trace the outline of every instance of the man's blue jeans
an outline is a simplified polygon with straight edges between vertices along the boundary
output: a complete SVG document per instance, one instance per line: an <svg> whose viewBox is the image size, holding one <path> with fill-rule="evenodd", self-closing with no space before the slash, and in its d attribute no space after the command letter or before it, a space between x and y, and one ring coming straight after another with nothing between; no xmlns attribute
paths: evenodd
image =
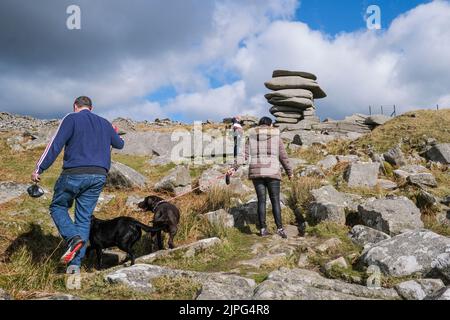
<svg viewBox="0 0 450 320"><path fill-rule="evenodd" d="M54 188L54 194L50 209L51 215L59 232L66 242L70 241L74 236L80 236L85 243L85 245L79 252L69 265L81 266L81 263L86 251L86 247L89 237L91 218L97 203L99 196L102 191L106 181L106 176L100 175L89 175L61 175L57 181ZM72 206L75 201L75 221L72 221L68 211Z"/></svg>

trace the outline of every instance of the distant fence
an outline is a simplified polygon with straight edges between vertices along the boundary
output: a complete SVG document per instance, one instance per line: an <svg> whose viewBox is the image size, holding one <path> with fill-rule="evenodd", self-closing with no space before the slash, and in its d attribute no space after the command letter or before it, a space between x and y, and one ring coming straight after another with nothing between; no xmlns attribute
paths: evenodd
<svg viewBox="0 0 450 320"><path fill-rule="evenodd" d="M397 106L395 105L382 105L378 108L379 107L369 106L369 115L375 114L377 111L378 110L380 110L380 114L385 114L391 116L389 117L393 117L397 116ZM440 109L440 107L437 103L436 108L437 111L441 110Z"/></svg>

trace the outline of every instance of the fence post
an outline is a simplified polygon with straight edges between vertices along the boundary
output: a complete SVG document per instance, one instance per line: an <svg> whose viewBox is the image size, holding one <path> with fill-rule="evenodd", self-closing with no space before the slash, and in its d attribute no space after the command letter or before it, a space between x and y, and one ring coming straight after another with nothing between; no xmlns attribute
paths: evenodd
<svg viewBox="0 0 450 320"><path fill-rule="evenodd" d="M437 103L437 111L439 111L439 105Z"/></svg>
<svg viewBox="0 0 450 320"><path fill-rule="evenodd" d="M384 110L382 105L381 108L381 114L384 115Z"/></svg>
<svg viewBox="0 0 450 320"><path fill-rule="evenodd" d="M372 115L372 108L373 107L369 106L369 115Z"/></svg>

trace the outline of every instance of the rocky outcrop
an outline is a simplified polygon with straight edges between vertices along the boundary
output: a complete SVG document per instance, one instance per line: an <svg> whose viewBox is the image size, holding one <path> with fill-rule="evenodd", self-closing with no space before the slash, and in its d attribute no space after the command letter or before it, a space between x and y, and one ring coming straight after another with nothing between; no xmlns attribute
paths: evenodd
<svg viewBox="0 0 450 320"><path fill-rule="evenodd" d="M422 277L442 278L450 281L450 239L428 230L421 229L407 232L389 239L382 241L371 247L363 251L359 261L360 266L368 266L375 265L379 267L383 274L395 277L401 277L413 275L418 275Z"/></svg>
<svg viewBox="0 0 450 320"><path fill-rule="evenodd" d="M349 234L350 239L356 244L362 247L366 247L368 245L373 245L387 239L391 238L390 236L378 230L370 228L366 226L360 225L355 225L351 230Z"/></svg>
<svg viewBox="0 0 450 320"><path fill-rule="evenodd" d="M377 183L378 176L380 165L379 163L367 163L360 162L351 164L350 165L345 173L345 178L347 182L349 187L375 187Z"/></svg>
<svg viewBox="0 0 450 320"><path fill-rule="evenodd" d="M265 95L266 99L274 106L270 109L270 113L276 117L275 126L279 127L281 131L302 130L311 130L313 124L318 124L320 120L315 113L314 99L318 99L326 97L325 92L320 87L316 81L316 76L309 73L296 71L276 70L273 74L273 78L264 84L267 88L274 91Z"/></svg>
<svg viewBox="0 0 450 320"><path fill-rule="evenodd" d="M169 173L157 183L156 183L153 190L160 191L167 191L172 192L176 195L192 190L191 183L191 178L189 170L186 166L180 165L169 171Z"/></svg>
<svg viewBox="0 0 450 320"><path fill-rule="evenodd" d="M254 280L234 275L219 273L206 273L171 269L158 266L143 264L137 264L130 267L117 270L105 276L106 281L123 285L132 290L151 293L155 290L152 281L163 276L171 278L186 278L192 280L202 287L195 300L248 300L252 298L254 289L256 285Z"/></svg>
<svg viewBox="0 0 450 320"><path fill-rule="evenodd" d="M365 123L365 124L376 127L377 126L383 125L387 122L391 120L391 118L385 115L379 114L377 115L372 115L366 118Z"/></svg>
<svg viewBox="0 0 450 320"><path fill-rule="evenodd" d="M109 172L106 184L107 186L116 188L120 189L139 188L143 188L146 184L147 180L144 176L133 169L125 165L118 162L111 162L111 168Z"/></svg>
<svg viewBox="0 0 450 320"><path fill-rule="evenodd" d="M407 230L423 228L423 224L420 211L411 200L405 197L397 197L399 198L377 199L370 199L358 207L359 214L361 219L365 225L390 235L396 235Z"/></svg>
<svg viewBox="0 0 450 320"><path fill-rule="evenodd" d="M342 281L327 279L315 272L301 269L289 269L283 268L269 274L268 278L257 287L254 294L253 299L260 300L353 300L376 299L384 300L401 299L394 289L386 289L372 290L364 286L346 283Z"/></svg>
<svg viewBox="0 0 450 320"><path fill-rule="evenodd" d="M0 182L0 204L8 202L21 196L25 194L26 194L28 186L27 185L13 182Z"/></svg>

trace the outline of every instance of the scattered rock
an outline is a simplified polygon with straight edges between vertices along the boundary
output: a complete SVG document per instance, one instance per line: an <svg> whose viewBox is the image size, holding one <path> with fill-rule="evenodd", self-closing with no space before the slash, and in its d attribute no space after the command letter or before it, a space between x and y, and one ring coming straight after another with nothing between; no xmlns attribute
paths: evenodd
<svg viewBox="0 0 450 320"><path fill-rule="evenodd" d="M3 289L0 289L0 300L11 300L11 299L10 295L6 293Z"/></svg>
<svg viewBox="0 0 450 320"><path fill-rule="evenodd" d="M399 295L406 300L424 300L428 296L434 295L439 291L445 287L444 283L439 279L419 279L415 280L412 280L401 283L395 286L395 288Z"/></svg>
<svg viewBox="0 0 450 320"><path fill-rule="evenodd" d="M359 205L358 209L361 219L365 225L390 235L395 235L401 233L406 230L417 229L423 228L423 224L420 211L411 200L405 197L397 197L399 198L381 199L370 199L363 204Z"/></svg>
<svg viewBox="0 0 450 320"><path fill-rule="evenodd" d="M383 179L378 179L377 181L377 185L381 188L385 190L394 190L398 188L398 186L396 183L389 180Z"/></svg>
<svg viewBox="0 0 450 320"><path fill-rule="evenodd" d="M97 203L97 205L95 209L95 212L99 212L102 207L110 203L116 196L113 194L109 194L101 193Z"/></svg>
<svg viewBox="0 0 450 320"><path fill-rule="evenodd" d="M205 216L211 224L212 224L227 228L233 228L234 226L234 217L226 211L223 209L222 209L212 212L206 213Z"/></svg>
<svg viewBox="0 0 450 320"><path fill-rule="evenodd" d="M202 192L206 192L210 190L211 188L216 187L224 187L226 186L225 179L218 179L218 177L222 177L224 175L214 167L203 172L199 180L199 185L201 193Z"/></svg>
<svg viewBox="0 0 450 320"><path fill-rule="evenodd" d="M133 169L125 165L118 162L111 162L111 169L108 175L106 185L110 187L114 187L119 189L140 188L144 187L146 183L146 177L139 173Z"/></svg>
<svg viewBox="0 0 450 320"><path fill-rule="evenodd" d="M142 201L143 201L143 197L135 196L136 195L132 195L127 197L126 204L127 207L135 209L137 211L139 211L140 210L137 205Z"/></svg>
<svg viewBox="0 0 450 320"><path fill-rule="evenodd" d="M430 173L419 173L415 174L412 174L408 176L407 181L412 184L421 187L427 186L430 187L437 187L437 182L434 176Z"/></svg>
<svg viewBox="0 0 450 320"><path fill-rule="evenodd" d="M155 183L154 189L157 191L167 191L172 192L176 195L186 192L192 189L191 184L191 178L189 170L186 166L180 165L169 171L169 173L156 184Z"/></svg>
<svg viewBox="0 0 450 320"><path fill-rule="evenodd" d="M342 246L342 241L336 238L332 238L327 240L326 241L319 245L315 247L316 251L317 251L321 253L330 252L337 249L341 244Z"/></svg>
<svg viewBox="0 0 450 320"><path fill-rule="evenodd" d="M187 245L181 246L171 250L163 250L157 251L148 255L140 257L135 261L138 263L145 263L149 264L159 259L173 257L182 255L186 257L192 257L201 252L209 248L213 247L222 243L222 241L218 238L211 238L207 239L204 239Z"/></svg>
<svg viewBox="0 0 450 320"><path fill-rule="evenodd" d="M387 239L391 238L390 236L378 230L373 229L362 225L358 225L353 227L349 234L350 239L356 244L362 247L366 247L368 245L372 245Z"/></svg>
<svg viewBox="0 0 450 320"><path fill-rule="evenodd" d="M348 268L348 265L344 257L339 257L341 258L336 259L325 264L324 268L326 271L330 271L331 270L335 267L344 268L344 269Z"/></svg>
<svg viewBox="0 0 450 320"><path fill-rule="evenodd" d="M364 163L360 162L358 163L354 163L350 165L345 174L345 178L348 183L348 187L375 187L377 183L378 176L380 165L379 163Z"/></svg>
<svg viewBox="0 0 450 320"><path fill-rule="evenodd" d="M439 144L434 146L430 149L427 151L426 156L429 160L437 162L444 164L450 164L450 143L446 143L448 144Z"/></svg>
<svg viewBox="0 0 450 320"><path fill-rule="evenodd" d="M280 268L282 269L270 273L266 281L262 282L255 290L253 299L258 300L353 300L376 299L384 300L401 299L394 289L386 289L372 290L364 286L353 284L349 284L339 280L326 279L317 273L309 270Z"/></svg>
<svg viewBox="0 0 450 320"><path fill-rule="evenodd" d="M406 160L404 155L400 146L397 146L391 149L383 155L385 160L386 161L390 164L394 166L402 166L406 165Z"/></svg>
<svg viewBox="0 0 450 320"><path fill-rule="evenodd" d="M360 159L357 155L339 155L337 156L338 162L342 162L355 163L361 160Z"/></svg>
<svg viewBox="0 0 450 320"><path fill-rule="evenodd" d="M413 275L419 275L424 277L441 278L449 280L450 278L449 266L450 262L450 239L428 230L421 229L407 232L386 240L382 241L363 251L362 255L359 260L359 264L366 266L376 265L380 268L383 274L395 277L401 277Z"/></svg>
<svg viewBox="0 0 450 320"><path fill-rule="evenodd" d="M29 187L28 185L12 182L0 182L0 204L2 204L8 202L21 196L27 193L27 188Z"/></svg>
<svg viewBox="0 0 450 320"><path fill-rule="evenodd" d="M164 276L172 278L188 278L200 284L202 288L195 300L250 300L253 295L253 291L256 285L254 280L234 275L222 273L207 273L179 270L152 265L142 264L137 264L130 267L120 269L106 275L105 280L111 283L116 283L124 285L135 291L152 293L155 290L152 284L152 280Z"/></svg>
<svg viewBox="0 0 450 320"><path fill-rule="evenodd" d="M326 171L331 169L338 164L338 160L337 160L336 156L332 155L328 155L327 157L322 160L318 162L317 161L317 166L321 167L323 170L327 170Z"/></svg>
<svg viewBox="0 0 450 320"><path fill-rule="evenodd" d="M308 165L300 174L300 176L305 177L312 177L321 178L325 178L325 175L322 170L318 167L314 165Z"/></svg>
<svg viewBox="0 0 450 320"><path fill-rule="evenodd" d="M81 298L68 294L61 294L55 293L57 294L45 295L44 296L37 298L31 300L41 300L60 301L65 301L82 300Z"/></svg>

